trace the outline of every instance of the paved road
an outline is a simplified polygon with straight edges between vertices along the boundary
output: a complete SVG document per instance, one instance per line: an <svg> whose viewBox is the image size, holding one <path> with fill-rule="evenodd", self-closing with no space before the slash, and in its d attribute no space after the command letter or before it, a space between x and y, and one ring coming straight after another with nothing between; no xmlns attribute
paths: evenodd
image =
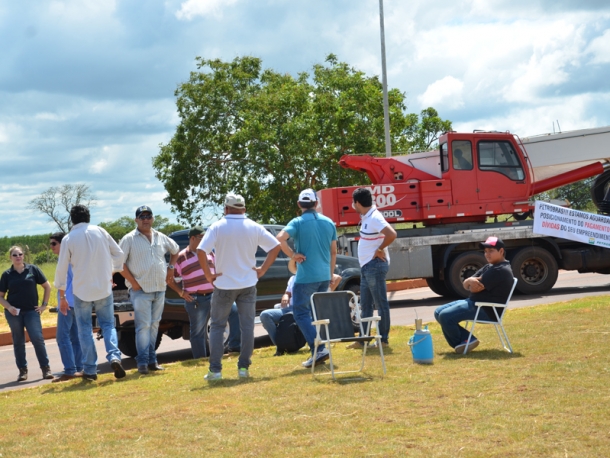
<svg viewBox="0 0 610 458"><path fill-rule="evenodd" d="M595 274L579 274L575 272L560 272L556 286L547 294L536 296L515 296L511 302L511 308L523 307L571 300L587 296L610 295L610 276ZM436 307L447 302L447 300L434 294L428 287L390 293L392 325L412 325L417 314L425 322L434 321L433 312ZM15 366L12 346L0 347L0 391L4 391L50 383L46 380L41 380L41 373L37 365L33 348L29 342L26 346L28 360L30 364L29 381L19 383L15 382L18 372ZM171 340L165 335L158 352L160 364L190 359L191 355L189 342L181 339ZM52 370L59 372L62 370L57 344L55 340L47 340L46 344ZM270 345L270 341L261 325L256 325L257 346ZM126 370L135 369L136 365L134 358L124 358L123 363ZM100 360L104 359L105 352L103 341L97 341L97 349ZM100 373L111 372L108 362L98 365Z"/></svg>

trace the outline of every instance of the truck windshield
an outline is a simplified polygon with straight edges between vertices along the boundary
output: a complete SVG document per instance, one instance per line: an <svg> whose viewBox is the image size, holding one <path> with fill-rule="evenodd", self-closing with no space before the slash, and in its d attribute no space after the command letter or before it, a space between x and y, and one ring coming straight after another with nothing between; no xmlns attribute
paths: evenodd
<svg viewBox="0 0 610 458"><path fill-rule="evenodd" d="M524 172L517 155L510 142L504 141L480 141L478 144L478 155L479 169L483 171L491 171L500 173L515 181L520 181L524 180Z"/></svg>

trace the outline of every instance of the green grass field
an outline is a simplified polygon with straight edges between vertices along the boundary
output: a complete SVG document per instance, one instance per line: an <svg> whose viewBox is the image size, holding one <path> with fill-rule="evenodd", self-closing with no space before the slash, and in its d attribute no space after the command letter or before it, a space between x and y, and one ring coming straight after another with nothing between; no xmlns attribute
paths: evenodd
<svg viewBox="0 0 610 458"><path fill-rule="evenodd" d="M467 457L599 457L610 456L610 358L609 353L610 317L607 296L510 311L504 321L515 352L511 355L500 349L494 328L482 326L477 334L482 343L470 356L452 354L436 324L431 324L436 358L433 365L414 365L407 342L414 329L406 327L392 327L390 349L385 356L389 374L382 378L378 355L369 356L363 379L334 381L328 376L313 377L300 365L307 352L274 358L272 348L255 350L250 381L237 380L235 357L225 360L224 380L211 386L202 379L207 370L207 360L192 360L168 365L165 372L143 377L131 370L126 378L116 382L110 373L100 376L97 382L74 381L3 393L0 403L3 423L0 429L0 453L1 457L30 456L225 456L358 457L362 456ZM358 353L337 345L334 354L340 370L357 366Z"/></svg>

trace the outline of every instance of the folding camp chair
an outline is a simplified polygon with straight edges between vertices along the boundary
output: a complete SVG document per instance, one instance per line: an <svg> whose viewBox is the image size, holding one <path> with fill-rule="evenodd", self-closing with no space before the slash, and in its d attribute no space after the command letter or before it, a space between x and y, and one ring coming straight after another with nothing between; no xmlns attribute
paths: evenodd
<svg viewBox="0 0 610 458"><path fill-rule="evenodd" d="M465 324L465 328L468 329L468 324L472 322L472 327L464 350L464 354L467 353L471 338L474 332L475 324L477 323L494 325L501 344L509 353L513 353L512 346L511 346L502 322L504 315L517 283L517 279L515 277L514 279L512 287L505 304L501 304L484 302L476 302L475 305L477 309L474 320L467 320ZM483 307L484 310L489 318L489 320L484 320L478 319L479 313ZM502 336L500 333L498 328L502 329Z"/></svg>
<svg viewBox="0 0 610 458"><path fill-rule="evenodd" d="M314 293L311 298L311 305L316 333L313 358L315 362L319 345L325 344L329 351L330 373L335 380L335 374L359 372L363 371L368 344L375 339L380 353L384 375L386 371L385 363L380 335L370 336L371 323L380 321L380 317L361 318L359 305L357 296L352 291L339 291L337 292L326 292ZM331 344L338 342L357 342L364 343L362 354L362 362L359 370L335 372ZM362 336L355 336L351 312L350 301L355 308L355 318L360 328ZM312 367L312 375L315 375L315 363ZM367 326L362 325L367 322Z"/></svg>

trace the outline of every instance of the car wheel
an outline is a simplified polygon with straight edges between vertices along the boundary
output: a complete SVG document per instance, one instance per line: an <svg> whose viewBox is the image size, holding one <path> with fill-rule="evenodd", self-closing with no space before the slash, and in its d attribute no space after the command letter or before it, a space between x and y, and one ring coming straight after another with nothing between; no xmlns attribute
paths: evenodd
<svg viewBox="0 0 610 458"><path fill-rule="evenodd" d="M211 328L211 317L208 317L207 324L206 328L205 329L206 337L205 335L206 343L206 349L207 355L205 356L209 356L210 350L210 343L209 339ZM228 322L227 321L223 334L223 347L226 347L228 343L229 339L229 335L230 327Z"/></svg>

